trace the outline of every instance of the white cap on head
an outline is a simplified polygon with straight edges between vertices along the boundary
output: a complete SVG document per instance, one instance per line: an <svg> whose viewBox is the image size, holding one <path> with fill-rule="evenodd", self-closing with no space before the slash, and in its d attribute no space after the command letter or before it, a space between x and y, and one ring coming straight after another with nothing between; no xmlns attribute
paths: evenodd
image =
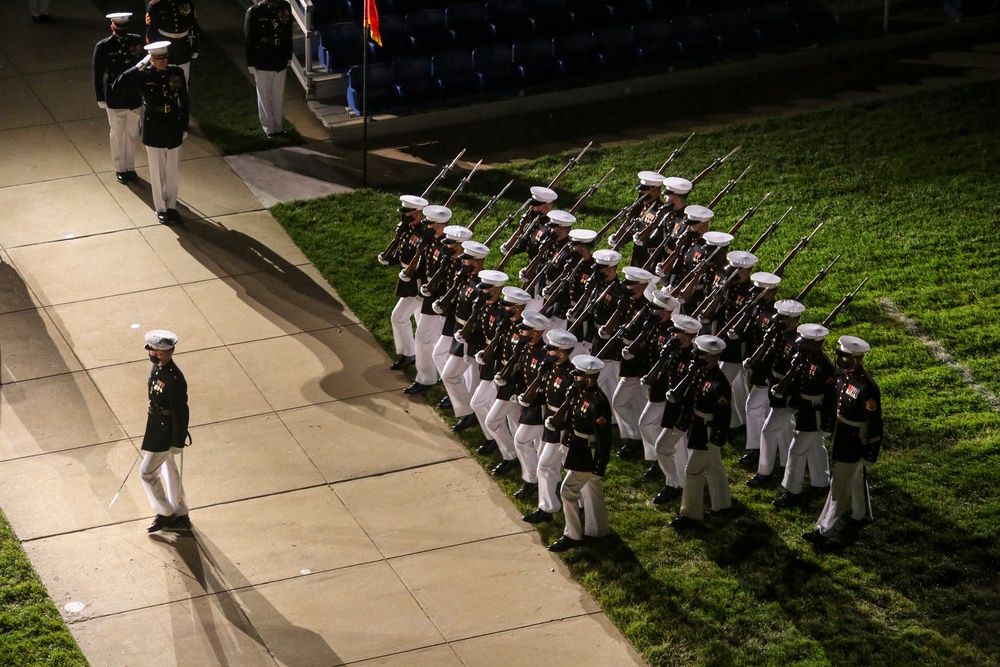
<svg viewBox="0 0 1000 667"><path fill-rule="evenodd" d="M144 45L144 49L152 56L167 55L169 47L171 43L168 41L159 41Z"/></svg>
<svg viewBox="0 0 1000 667"><path fill-rule="evenodd" d="M775 301L774 307L778 314L787 317L798 317L804 312L805 306L801 303L795 300L789 299Z"/></svg>
<svg viewBox="0 0 1000 667"><path fill-rule="evenodd" d="M532 299L531 294L525 290L515 286L507 286L502 289L503 300L514 305L525 305Z"/></svg>
<svg viewBox="0 0 1000 667"><path fill-rule="evenodd" d="M632 282L641 283L649 283L658 279L653 273L652 273L640 267L628 266L622 269L626 279Z"/></svg>
<svg viewBox="0 0 1000 667"><path fill-rule="evenodd" d="M802 324L797 327L797 332L802 339L809 340L821 341L829 334L829 330L825 327L818 324L806 323L808 324Z"/></svg>
<svg viewBox="0 0 1000 667"><path fill-rule="evenodd" d="M567 350L572 349L578 342L577 337L566 329L552 329L545 334L545 342L550 346L558 349Z"/></svg>
<svg viewBox="0 0 1000 667"><path fill-rule="evenodd" d="M737 251L732 251L727 254L727 259L730 265L737 268L752 268L758 261L758 257L751 252L735 250Z"/></svg>
<svg viewBox="0 0 1000 667"><path fill-rule="evenodd" d="M547 214L551 224L561 227L569 227L576 222L576 217L572 214L566 211L560 210L552 210Z"/></svg>
<svg viewBox="0 0 1000 667"><path fill-rule="evenodd" d="M529 328L538 331L543 331L551 325L551 320L538 311L527 310L522 313L522 328Z"/></svg>
<svg viewBox="0 0 1000 667"><path fill-rule="evenodd" d="M638 178L641 186L658 187L662 185L665 177L657 172L649 170L645 170L638 173Z"/></svg>
<svg viewBox="0 0 1000 667"><path fill-rule="evenodd" d="M855 336L846 335L841 337L838 341L840 351L856 356L860 356L870 351L871 347L867 342L860 338Z"/></svg>
<svg viewBox="0 0 1000 667"><path fill-rule="evenodd" d="M674 312L671 317L673 324L681 331L688 334L698 334L701 330L703 325L700 320L691 316L682 314L677 312Z"/></svg>
<svg viewBox="0 0 1000 667"><path fill-rule="evenodd" d="M664 309L673 312L678 311L681 305L679 300L665 290L651 290L645 295L651 304L660 309Z"/></svg>
<svg viewBox="0 0 1000 667"><path fill-rule="evenodd" d="M604 368L605 364L601 359L591 355L583 354L575 357L571 361L575 369L572 374L579 375L597 375Z"/></svg>
<svg viewBox="0 0 1000 667"><path fill-rule="evenodd" d="M692 182L686 179L678 177L666 177L663 181L663 185L667 191L676 194L687 194L692 190L693 186Z"/></svg>
<svg viewBox="0 0 1000 667"><path fill-rule="evenodd" d="M425 198L412 195L402 195L400 198L402 208L413 210L423 210L429 203Z"/></svg>
<svg viewBox="0 0 1000 667"><path fill-rule="evenodd" d="M617 251L609 249L603 249L593 252L593 259L597 264L607 266L616 266L622 260L622 255Z"/></svg>
<svg viewBox="0 0 1000 667"><path fill-rule="evenodd" d="M709 231L704 234L703 237L707 245L723 247L728 246L734 238L734 236L725 232Z"/></svg>
<svg viewBox="0 0 1000 667"><path fill-rule="evenodd" d="M173 349L176 345L178 341L178 336L170 331L164 330L153 330L145 333L145 340L146 342L145 349L150 350L164 351Z"/></svg>
<svg viewBox="0 0 1000 667"><path fill-rule="evenodd" d="M776 288L781 283L781 278L775 274L761 271L753 273L750 277L752 282L759 288L766 289Z"/></svg>
<svg viewBox="0 0 1000 667"><path fill-rule="evenodd" d="M558 195L555 191L547 187L539 186L534 186L530 188L531 198L537 202L542 203L550 203L556 200Z"/></svg>
<svg viewBox="0 0 1000 667"><path fill-rule="evenodd" d="M493 286L503 286L509 279L506 273L501 271L484 269L477 273L478 282Z"/></svg>
<svg viewBox="0 0 1000 667"><path fill-rule="evenodd" d="M569 237L572 243L587 244L592 244L596 238L597 234L596 230L584 229L572 229L569 233Z"/></svg>
<svg viewBox="0 0 1000 667"><path fill-rule="evenodd" d="M471 239L473 232L466 227L458 225L449 225L443 229L445 238L452 241L463 242Z"/></svg>
<svg viewBox="0 0 1000 667"><path fill-rule="evenodd" d="M482 259L487 257L490 252L490 248L483 243L469 240L462 243L463 252L473 258Z"/></svg>
<svg viewBox="0 0 1000 667"><path fill-rule="evenodd" d="M129 20L132 15L131 12L117 12L113 13L106 14L106 18L111 20L115 25L125 25L129 23Z"/></svg>
<svg viewBox="0 0 1000 667"><path fill-rule="evenodd" d="M688 219L689 221L701 223L702 222L710 222L714 216L714 212L710 209L704 206L696 205L689 205L684 208L684 214Z"/></svg>
<svg viewBox="0 0 1000 667"><path fill-rule="evenodd" d="M700 351L711 354L720 354L726 347L726 343L719 337L712 335L702 335L695 338L694 343L695 347Z"/></svg>
<svg viewBox="0 0 1000 667"><path fill-rule="evenodd" d="M443 224L448 222L452 216L452 210L446 207L439 205L428 205L423 208L423 215L430 223L437 224Z"/></svg>

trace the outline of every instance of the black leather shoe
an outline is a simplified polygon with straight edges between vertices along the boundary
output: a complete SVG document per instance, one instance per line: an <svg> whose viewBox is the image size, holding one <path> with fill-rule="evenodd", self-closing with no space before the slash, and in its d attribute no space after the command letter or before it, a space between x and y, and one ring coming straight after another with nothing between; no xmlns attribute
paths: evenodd
<svg viewBox="0 0 1000 667"><path fill-rule="evenodd" d="M750 479L745 482L747 486L754 488L765 486L771 483L772 479L772 475L764 475L756 472Z"/></svg>
<svg viewBox="0 0 1000 667"><path fill-rule="evenodd" d="M701 525L701 522L685 516L678 516L668 524L673 528L678 529L684 529L697 527Z"/></svg>
<svg viewBox="0 0 1000 667"><path fill-rule="evenodd" d="M439 409L446 410L452 409L452 404L450 396L446 395L438 402L437 406Z"/></svg>
<svg viewBox="0 0 1000 667"><path fill-rule="evenodd" d="M704 513L707 516L726 516L730 514L732 510L732 507L728 507L716 510L710 508L705 510Z"/></svg>
<svg viewBox="0 0 1000 667"><path fill-rule="evenodd" d="M791 507L799 505L802 500L802 495L789 492L788 491L772 502L772 504L777 507Z"/></svg>
<svg viewBox="0 0 1000 667"><path fill-rule="evenodd" d="M654 461L650 466L644 473L644 478L648 480L653 480L662 479L664 475L658 463Z"/></svg>
<svg viewBox="0 0 1000 667"><path fill-rule="evenodd" d="M478 421L475 414L474 413L467 415L460 418L456 424L452 426L452 431L457 433L478 425Z"/></svg>
<svg viewBox="0 0 1000 667"><path fill-rule="evenodd" d="M540 509L538 509L522 517L522 521L534 524L547 522L553 520L553 515L550 513Z"/></svg>
<svg viewBox="0 0 1000 667"><path fill-rule="evenodd" d="M680 488L667 485L654 498L652 502L655 504L666 504L682 496L683 490Z"/></svg>
<svg viewBox="0 0 1000 667"><path fill-rule="evenodd" d="M403 389L403 393L411 395L418 394L422 393L430 389L434 385L428 385L415 382Z"/></svg>
<svg viewBox="0 0 1000 667"><path fill-rule="evenodd" d="M520 500L525 500L534 496L537 495L538 483L533 483L525 482L512 496Z"/></svg>
<svg viewBox="0 0 1000 667"><path fill-rule="evenodd" d="M519 461L517 458L509 460L504 459L496 466L491 470L491 474L495 476L501 475L519 468Z"/></svg>
<svg viewBox="0 0 1000 667"><path fill-rule="evenodd" d="M739 461L741 465L754 467L758 465L760 452L759 449L750 449L740 459Z"/></svg>
<svg viewBox="0 0 1000 667"><path fill-rule="evenodd" d="M829 537L825 536L817 529L802 535L803 539L808 542L817 546L821 546L825 545L830 541Z"/></svg>
<svg viewBox="0 0 1000 667"><path fill-rule="evenodd" d="M182 218L179 213L176 209L168 209L167 214L172 224L177 224L183 222Z"/></svg>
<svg viewBox="0 0 1000 667"><path fill-rule="evenodd" d="M157 211L156 214L157 220L162 224L168 225L171 224L171 220L169 216L167 211Z"/></svg>
<svg viewBox="0 0 1000 667"><path fill-rule="evenodd" d="M548 546L548 550L558 553L564 552L582 545L583 541L570 538L566 535L563 535L558 541Z"/></svg>
<svg viewBox="0 0 1000 667"><path fill-rule="evenodd" d="M476 449L476 454L484 456L494 452L498 449L496 441L491 439L487 439Z"/></svg>
<svg viewBox="0 0 1000 667"><path fill-rule="evenodd" d="M147 527L147 532L151 533L159 531L172 525L174 519L173 515L167 516L161 515L157 515L152 524Z"/></svg>
<svg viewBox="0 0 1000 667"><path fill-rule="evenodd" d="M127 172L116 172L116 178L119 183L124 184L128 184L131 180Z"/></svg>
<svg viewBox="0 0 1000 667"><path fill-rule="evenodd" d="M403 355L399 355L394 363L390 366L390 370L401 370L411 365L415 362L415 356L411 355L409 356Z"/></svg>
<svg viewBox="0 0 1000 667"><path fill-rule="evenodd" d="M188 514L175 516L169 527L170 529L186 530L190 530L192 525Z"/></svg>
<svg viewBox="0 0 1000 667"><path fill-rule="evenodd" d="M132 170L129 170L125 172L127 175L130 182L133 182L138 180L138 176L136 171Z"/></svg>
<svg viewBox="0 0 1000 667"><path fill-rule="evenodd" d="M633 458L638 455L638 453L641 448L641 441L639 440L626 439L621 442L623 443L618 452L619 456L626 459Z"/></svg>

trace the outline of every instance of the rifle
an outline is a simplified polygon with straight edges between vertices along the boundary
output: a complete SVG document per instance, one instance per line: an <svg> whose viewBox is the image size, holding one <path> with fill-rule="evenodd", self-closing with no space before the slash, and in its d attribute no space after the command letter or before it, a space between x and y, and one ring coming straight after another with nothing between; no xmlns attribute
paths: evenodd
<svg viewBox="0 0 1000 667"><path fill-rule="evenodd" d="M487 344L485 348L476 354L476 358L477 362L485 365L493 362L501 352L503 344L509 339L511 335L516 329L517 325L509 319L505 319L503 323L499 326L492 340Z"/></svg>
<svg viewBox="0 0 1000 667"><path fill-rule="evenodd" d="M771 291L772 288L762 289L751 299L728 321L718 331L729 340L735 340L744 335L745 330L749 323L749 318L754 309L767 293Z"/></svg>
<svg viewBox="0 0 1000 667"><path fill-rule="evenodd" d="M672 164L694 135L696 133L692 132L688 137L681 145L673 150L657 171L657 173L662 175L668 167Z"/></svg>
<svg viewBox="0 0 1000 667"><path fill-rule="evenodd" d="M465 283L464 278L470 275L475 266L462 265L458 272L456 273L454 282L450 288L438 299L432 303L432 309L439 314L444 314L452 309L459 292Z"/></svg>
<svg viewBox="0 0 1000 667"><path fill-rule="evenodd" d="M579 335L579 327L583 324L584 318L595 305L600 302L611 289L613 285L617 284L617 280L612 279L598 296L596 292L601 287L601 283L597 282L599 279L599 274L595 270L595 274L590 278L588 282L593 281L593 284L589 284L584 295L573 307L567 314L567 320L572 321L569 331L575 335Z"/></svg>
<svg viewBox="0 0 1000 667"><path fill-rule="evenodd" d="M692 387L697 377L701 372L701 368L696 356L691 359L683 375L676 385L666 392L666 401L673 404L684 404Z"/></svg>
<svg viewBox="0 0 1000 667"><path fill-rule="evenodd" d="M671 337L663 347L657 360L646 374L640 378L640 383L644 386L651 386L657 382L661 375L667 362L680 345L678 339Z"/></svg>
<svg viewBox="0 0 1000 667"><path fill-rule="evenodd" d="M555 360L553 356L546 354L544 358L539 364L535 378L517 398L518 403L523 406L527 406L533 404L537 398L537 394L541 390L547 373L554 364Z"/></svg>
<svg viewBox="0 0 1000 667"><path fill-rule="evenodd" d="M426 198L450 170L454 168L466 151L467 150L463 148L448 165L444 166L438 174L432 181L422 194L421 197Z"/></svg>
<svg viewBox="0 0 1000 667"><path fill-rule="evenodd" d="M529 346L530 336L525 335L523 338L520 338L513 349L511 357L507 364L502 367L494 376L494 382L499 386L504 386L511 380L516 368L517 368L521 357Z"/></svg>
<svg viewBox="0 0 1000 667"><path fill-rule="evenodd" d="M747 166L745 170L737 177L729 180L727 184L712 200L706 207L714 210L715 206L723 199L748 172L751 166Z"/></svg>
<svg viewBox="0 0 1000 667"><path fill-rule="evenodd" d="M545 428L557 432L562 430L565 426L575 396L581 389L579 379L570 384L566 392L564 400L557 410L551 415L545 419L544 424Z"/></svg>
<svg viewBox="0 0 1000 667"><path fill-rule="evenodd" d="M655 269L654 273L662 277L667 277L672 273L677 263L682 259L684 255L693 245L700 238L698 234L688 230L677 242L674 248L668 256L661 262L655 265ZM645 265L652 266L658 257L659 253L666 244L666 239L663 244L656 249L650 256Z"/></svg>
<svg viewBox="0 0 1000 667"><path fill-rule="evenodd" d="M432 235L424 238L416 250L413 257L407 265L402 271L402 275L409 279L413 278L419 265L424 250L433 242L434 238Z"/></svg>
<svg viewBox="0 0 1000 667"><path fill-rule="evenodd" d="M746 213L732 226L728 232L731 235L735 235L735 232L741 228L750 218L754 216L758 208L771 196L772 192L767 192L761 200L756 204L748 209Z"/></svg>
<svg viewBox="0 0 1000 667"><path fill-rule="evenodd" d="M480 325L479 320L479 316L482 310L489 301L489 296L483 290L479 290L471 309L469 317L459 330L454 333L453 338L457 341L464 344L467 342L467 337L472 334L476 327ZM466 357L468 353L468 349L466 347Z"/></svg>
<svg viewBox="0 0 1000 667"><path fill-rule="evenodd" d="M548 185L548 188L553 189L565 175L577 165L579 161L592 145L594 141L590 141L580 152L576 157L570 159L564 167Z"/></svg>
<svg viewBox="0 0 1000 667"><path fill-rule="evenodd" d="M785 269L792 260L811 240L819 230L823 227L824 223L820 222L814 230L806 237L802 237L798 243L779 264L773 273L778 276L782 276Z"/></svg>
<svg viewBox="0 0 1000 667"><path fill-rule="evenodd" d="M732 283L739 274L739 269L733 266L733 269L723 282L717 286L701 304L692 312L692 316L698 318L713 316L722 304L727 295Z"/></svg>
<svg viewBox="0 0 1000 667"><path fill-rule="evenodd" d="M644 303L639 308L631 320L624 326L618 328L618 321L624 313L624 309L620 306L605 325L599 328L599 335L602 330L606 334L613 329L617 329L606 340L599 353L594 356L603 359L606 352L619 340L624 339L625 335L634 331L643 324L651 309L650 303L644 299ZM625 295L619 304L627 304L632 300ZM632 339L633 343L641 331L641 327Z"/></svg>
<svg viewBox="0 0 1000 667"><path fill-rule="evenodd" d="M771 223L768 227L755 242L748 251L749 252L753 253L762 246L766 240L777 228L792 209L790 206L783 215Z"/></svg>
<svg viewBox="0 0 1000 667"><path fill-rule="evenodd" d="M678 298L686 301L691 295L686 292L692 292L704 273L709 267L712 260L715 256L722 248L721 246L716 246L709 255L701 259L688 273L684 278L673 287L672 292Z"/></svg>
<svg viewBox="0 0 1000 667"><path fill-rule="evenodd" d="M572 260L571 254L566 260L562 259L564 253L569 254L570 243L567 241L551 259L549 262L543 262L541 252L539 252L525 268L522 279L525 283L525 290L533 293L536 288L541 277L545 275L550 266L555 266L563 261ZM546 252L552 245L547 243L547 247Z"/></svg>
<svg viewBox="0 0 1000 667"><path fill-rule="evenodd" d="M565 288L570 285L583 266L591 260L583 258L574 264L572 261L567 262L560 275L553 283L543 289L542 295L546 298L538 312L545 312L554 305L558 297Z"/></svg>
<svg viewBox="0 0 1000 667"><path fill-rule="evenodd" d="M609 246L616 250L624 244L624 240L630 235L635 224L635 219L643 209L643 203L646 198L644 194L640 194L630 205L626 206L599 231L599 238L603 237L603 235L615 221L624 216L625 220L616 232L612 233L609 239Z"/></svg>
<svg viewBox="0 0 1000 667"><path fill-rule="evenodd" d="M815 286L825 278L827 274L836 262L840 259L841 255L837 255L828 266L820 270L814 278L810 282L795 298L796 301L802 302L803 300Z"/></svg>
<svg viewBox="0 0 1000 667"><path fill-rule="evenodd" d="M868 282L869 278L865 277L854 291L845 295L841 302L835 307L822 323L822 326L829 328L829 326L842 309L848 305L854 298L860 289Z"/></svg>
<svg viewBox="0 0 1000 667"><path fill-rule="evenodd" d="M657 211L653 220L633 235L633 241L639 245L644 245L652 236L660 225L664 217L669 213L675 209L675 207L672 201L668 201Z"/></svg>
<svg viewBox="0 0 1000 667"><path fill-rule="evenodd" d="M656 320L651 317L647 317L642 328L632 341L623 348L621 352L622 359L627 361L634 358L638 351L646 346L657 324Z"/></svg>
<svg viewBox="0 0 1000 667"><path fill-rule="evenodd" d="M465 177L463 177L443 205L447 207L450 206L455 197L460 193L471 179L471 178L478 169L482 162L481 159L470 171Z"/></svg>
<svg viewBox="0 0 1000 667"><path fill-rule="evenodd" d="M504 186L500 192L495 195L493 195L487 203L473 219L469 224L467 228L471 231L475 229L476 226L485 215L496 203L504 194L514 181L512 179Z"/></svg>
<svg viewBox="0 0 1000 667"><path fill-rule="evenodd" d="M741 148L738 146L723 157L717 158L701 172L691 180L692 185L696 185L698 183L711 173L717 169Z"/></svg>
<svg viewBox="0 0 1000 667"><path fill-rule="evenodd" d="M377 255L377 261L384 266L388 266L398 261L398 249L409 229L411 223L402 221L397 224L393 238L382 252Z"/></svg>
<svg viewBox="0 0 1000 667"><path fill-rule="evenodd" d="M613 166L600 180L590 185L588 189L569 210L568 212L573 214L588 200L594 195L599 188L612 173L615 169Z"/></svg>

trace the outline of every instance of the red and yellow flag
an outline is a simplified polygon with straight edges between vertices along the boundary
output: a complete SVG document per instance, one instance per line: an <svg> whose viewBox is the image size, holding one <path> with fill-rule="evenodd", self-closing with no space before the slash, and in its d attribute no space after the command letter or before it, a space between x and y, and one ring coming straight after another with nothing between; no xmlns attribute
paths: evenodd
<svg viewBox="0 0 1000 667"><path fill-rule="evenodd" d="M372 39L381 47L382 43L379 28L379 18L375 0L365 0L363 26L368 28Z"/></svg>

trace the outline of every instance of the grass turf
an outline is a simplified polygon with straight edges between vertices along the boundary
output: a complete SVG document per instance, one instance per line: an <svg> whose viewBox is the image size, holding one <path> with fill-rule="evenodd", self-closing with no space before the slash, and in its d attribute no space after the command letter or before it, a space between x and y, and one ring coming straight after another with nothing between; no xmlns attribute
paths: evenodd
<svg viewBox="0 0 1000 667"><path fill-rule="evenodd" d="M754 165L746 178L716 209L715 229L725 229L768 190L775 194L739 233L732 247L745 248L790 205L794 210L760 251L762 269L771 268L821 220L826 225L788 268L779 298L791 298L838 253L844 255L827 279L809 295L803 321L819 321L866 275L871 280L833 325L834 336L856 333L874 345L866 361L882 385L887 432L884 457L870 472L876 522L862 529L847 526L831 549L816 552L799 537L816 520L825 496L814 492L802 507L779 511L771 505L779 490L746 488L735 447L724 449L735 505L729 517L710 517L702 529L678 534L667 526L677 507L665 511L648 503L658 486L642 479L643 464L614 457L604 484L615 536L564 556L569 567L651 665L843 665L866 664L987 665L1000 662L998 561L1000 419L991 404L885 311L886 298L960 362L987 391L1000 392L995 352L1000 334L996 311L1000 283L994 270L1000 212L992 183L1000 162L995 110L1000 84L990 82L699 133L669 172L690 177L736 145L742 147L731 163L708 178L689 201L704 204L748 163ZM392 237L397 191L360 190L351 194L275 206L272 212L380 342L391 351L389 320L396 269L378 267L374 256ZM632 198L636 170L656 167L683 136L592 151L559 185L560 203L571 202L613 166L616 173L580 212L580 225L597 229ZM549 181L569 155L480 172L454 205L454 223L466 221L511 177L516 183L475 234L479 240L526 196L528 186ZM461 175L452 174L430 199L440 201ZM544 539L553 541L562 530L558 523L539 528ZM512 478L497 482L510 493L518 486ZM462 440L474 449L477 436L465 433ZM414 183L407 190L421 192L426 184Z"/></svg>

